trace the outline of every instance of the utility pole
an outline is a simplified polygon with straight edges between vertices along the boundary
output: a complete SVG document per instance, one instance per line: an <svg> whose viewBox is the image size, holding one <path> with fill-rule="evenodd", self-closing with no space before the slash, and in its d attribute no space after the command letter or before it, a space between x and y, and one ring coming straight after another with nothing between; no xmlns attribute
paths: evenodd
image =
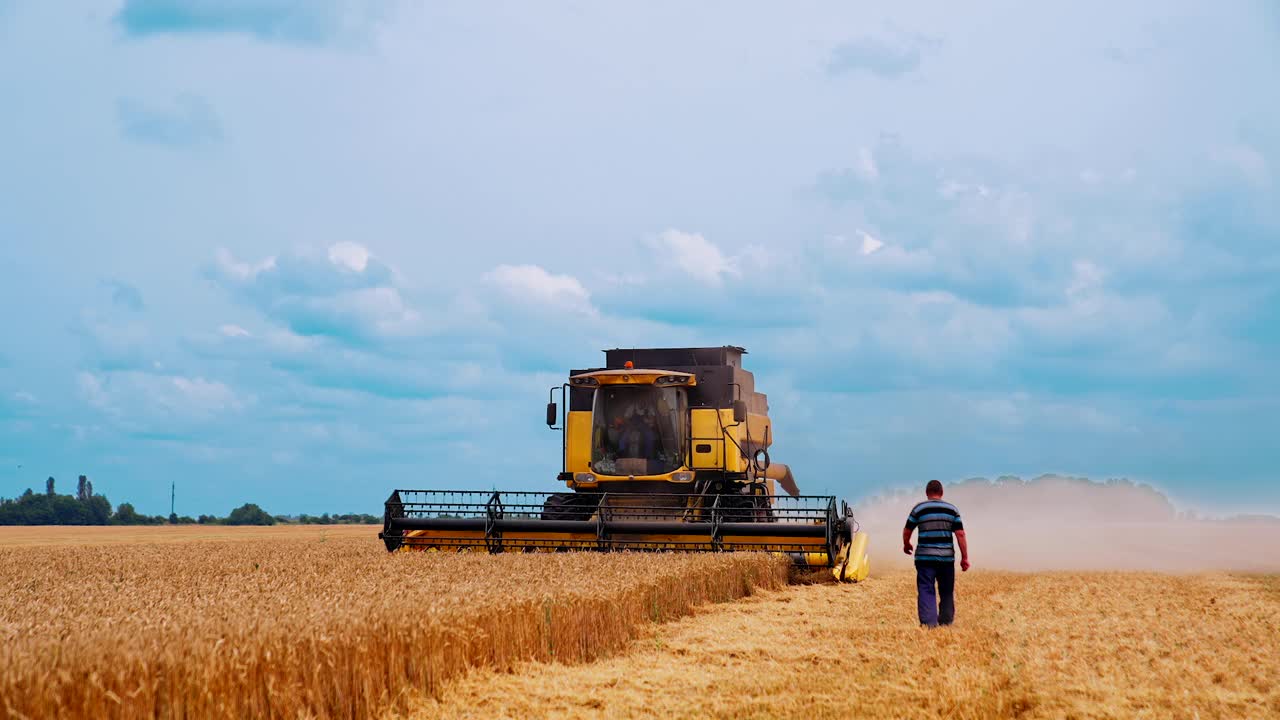
<svg viewBox="0 0 1280 720"><path fill-rule="evenodd" d="M175 514L175 508L176 486L176 481L171 483L171 511L170 515L172 518Z"/></svg>

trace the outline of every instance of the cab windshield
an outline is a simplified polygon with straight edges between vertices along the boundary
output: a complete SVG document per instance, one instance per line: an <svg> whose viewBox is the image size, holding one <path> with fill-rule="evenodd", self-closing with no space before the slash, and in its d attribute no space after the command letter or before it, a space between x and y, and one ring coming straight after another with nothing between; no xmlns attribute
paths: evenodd
<svg viewBox="0 0 1280 720"><path fill-rule="evenodd" d="M684 452L686 395L683 388L662 388L651 386L607 386L596 389L592 417L592 470L601 475L656 475L674 471L682 467Z"/></svg>

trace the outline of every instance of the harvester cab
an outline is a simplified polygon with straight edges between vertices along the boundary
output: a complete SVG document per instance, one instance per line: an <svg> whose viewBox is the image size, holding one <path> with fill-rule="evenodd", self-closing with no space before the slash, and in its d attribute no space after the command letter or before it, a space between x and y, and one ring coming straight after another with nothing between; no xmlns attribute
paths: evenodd
<svg viewBox="0 0 1280 720"><path fill-rule="evenodd" d="M590 550L764 551L785 554L798 565L828 567L839 580L858 581L868 576L867 541L846 505L832 496L802 496L789 467L770 458L773 433L766 395L755 391L754 376L742 367L744 348L729 347L607 350L605 367L571 370L568 381L551 389L546 416L547 425L561 434L561 492L395 490L386 502L382 537L388 550L460 551L482 549L491 552Z"/></svg>

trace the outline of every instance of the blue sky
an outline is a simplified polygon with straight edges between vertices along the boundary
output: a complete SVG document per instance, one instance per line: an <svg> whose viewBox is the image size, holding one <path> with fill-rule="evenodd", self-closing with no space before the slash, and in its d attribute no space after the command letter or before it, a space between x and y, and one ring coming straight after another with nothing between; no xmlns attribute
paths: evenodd
<svg viewBox="0 0 1280 720"><path fill-rule="evenodd" d="M222 512L250 500L275 512L374 511L392 487L555 487L559 439L540 425L547 387L612 346L743 344L777 418L777 457L793 465L803 489L857 498L926 479L1053 472L1151 482L1186 507L1280 512L1280 98L1280 15L1270 3L1047 4L887 4L651 3L627 9L593 3L138 0L70 3L0 0L0 426L0 496L13 496L53 474L68 490L82 472L113 500L164 513L174 479L182 513Z"/></svg>

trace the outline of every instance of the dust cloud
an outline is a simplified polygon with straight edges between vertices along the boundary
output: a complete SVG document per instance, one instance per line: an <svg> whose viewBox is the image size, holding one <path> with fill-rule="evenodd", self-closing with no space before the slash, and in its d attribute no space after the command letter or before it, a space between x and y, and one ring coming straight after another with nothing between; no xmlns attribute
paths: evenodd
<svg viewBox="0 0 1280 720"><path fill-rule="evenodd" d="M1220 570L1280 573L1280 518L1260 515L1208 520L1177 511L1167 497L1152 487L1123 480L1101 482L1047 474L1029 481L1005 476L997 480L973 479L946 485L944 499L959 507L966 528L973 567L1010 570L1107 570L1181 572ZM853 512L870 537L872 568L909 568L913 559L902 552L901 534L906 516L914 503L924 500L923 483L919 489L886 494L858 503Z"/></svg>

